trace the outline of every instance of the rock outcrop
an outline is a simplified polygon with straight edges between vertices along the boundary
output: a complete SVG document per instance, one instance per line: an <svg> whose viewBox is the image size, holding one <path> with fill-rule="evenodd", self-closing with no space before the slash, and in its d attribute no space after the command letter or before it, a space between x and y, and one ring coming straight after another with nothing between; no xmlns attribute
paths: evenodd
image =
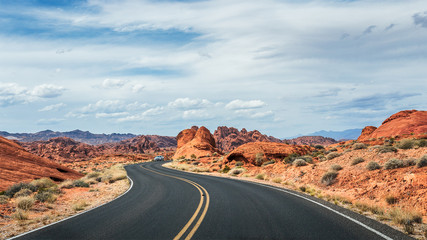
<svg viewBox="0 0 427 240"><path fill-rule="evenodd" d="M304 155L310 152L312 148L308 146L290 145L284 143L266 142L250 142L252 143L247 143L237 148L225 157L226 161L240 161L251 164L256 165L260 165L264 162L271 160L281 160L291 154L295 153L300 155ZM261 158L261 162L256 162L257 155Z"/></svg>
<svg viewBox="0 0 427 240"><path fill-rule="evenodd" d="M335 139L327 137L319 136L301 136L303 137L293 138L295 139L286 140L289 144L302 145L323 145L325 146L335 144L339 142L335 140Z"/></svg>
<svg viewBox="0 0 427 240"><path fill-rule="evenodd" d="M383 122L382 125L377 128L370 126L366 127L362 132L360 136L357 140L361 142L379 138L388 137L402 136L407 135L412 135L427 134L427 111L405 110L392 115Z"/></svg>
<svg viewBox="0 0 427 240"><path fill-rule="evenodd" d="M177 142L176 137L165 136L153 135L145 135L145 136L149 141L154 143L160 148L176 148L177 146Z"/></svg>
<svg viewBox="0 0 427 240"><path fill-rule="evenodd" d="M193 155L197 157L202 157L214 154L215 152L217 153L221 152L216 148L215 140L213 136L207 128L203 127L197 128L193 127L193 128L184 130L179 133L177 137L177 149L173 158L177 159L182 157L189 158Z"/></svg>
<svg viewBox="0 0 427 240"><path fill-rule="evenodd" d="M38 141L26 143L20 143L26 150L36 155L47 158L56 162L69 162L87 160L104 155L137 154L145 153L147 151L155 151L159 150L156 143L152 142L145 136L142 135L115 143L107 143L99 145L91 145L79 142L67 137L63 137L53 138L47 141Z"/></svg>
<svg viewBox="0 0 427 240"><path fill-rule="evenodd" d="M48 177L55 181L60 181L68 179L77 179L83 176L82 174L49 160L35 155L28 152L18 144L10 140L0 137L0 190L4 190L9 186L15 183L22 182L27 182L39 178Z"/></svg>
<svg viewBox="0 0 427 240"><path fill-rule="evenodd" d="M261 134L258 130L250 131L248 132L244 127L240 132L237 128L221 126L216 129L213 135L215 139L216 145L221 152L230 152L240 146L246 143L253 142L282 142L281 140L273 137Z"/></svg>

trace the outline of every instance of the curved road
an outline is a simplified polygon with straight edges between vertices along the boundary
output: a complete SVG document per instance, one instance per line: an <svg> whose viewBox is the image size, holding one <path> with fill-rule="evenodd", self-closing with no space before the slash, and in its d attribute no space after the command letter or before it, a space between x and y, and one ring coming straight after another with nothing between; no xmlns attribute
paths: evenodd
<svg viewBox="0 0 427 240"><path fill-rule="evenodd" d="M129 177L133 180L133 188L121 197L103 206L67 220L18 237L17 239L329 239L412 239L405 235L387 226L324 201L315 199L295 192L247 182L188 173L161 167L162 161L126 166Z"/></svg>

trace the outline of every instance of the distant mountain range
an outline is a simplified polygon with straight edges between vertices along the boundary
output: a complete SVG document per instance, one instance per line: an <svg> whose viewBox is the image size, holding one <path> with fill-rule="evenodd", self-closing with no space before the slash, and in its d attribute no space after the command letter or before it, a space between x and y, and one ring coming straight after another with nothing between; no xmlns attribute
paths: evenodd
<svg viewBox="0 0 427 240"><path fill-rule="evenodd" d="M95 134L88 131L75 130L67 132L59 132L48 130L39 132L35 133L9 133L4 131L0 131L0 136L13 140L17 140L22 142L46 141L52 138L61 137L67 137L79 142L94 145L117 142L118 142L138 136L130 133L124 134L117 133L107 134Z"/></svg>
<svg viewBox="0 0 427 240"><path fill-rule="evenodd" d="M327 131L323 130L308 134L300 135L292 137L290 137L290 139L299 137L304 136L320 136L328 138L332 138L338 141L341 140L354 140L358 138L361 135L362 129L346 129L348 130L340 131Z"/></svg>

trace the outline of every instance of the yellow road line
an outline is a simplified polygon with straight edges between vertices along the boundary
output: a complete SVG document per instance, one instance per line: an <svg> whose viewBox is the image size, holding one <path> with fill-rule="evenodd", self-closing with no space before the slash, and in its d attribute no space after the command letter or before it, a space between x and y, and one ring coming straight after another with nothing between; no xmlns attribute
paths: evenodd
<svg viewBox="0 0 427 240"><path fill-rule="evenodd" d="M203 205L204 200L203 193L205 193L206 199L206 204L202 213L198 220L185 239L186 240L190 240L193 236L201 224L206 214L209 207L210 199L209 194L206 189L199 184L197 183L184 178L174 176L162 173L152 170L148 169L141 165L141 168L157 174L177 179L188 183L192 185L198 190L201 197L199 204L196 210L193 215L190 219L182 229L174 238L174 240L179 240L182 236L188 229L194 221L197 216L199 213Z"/></svg>

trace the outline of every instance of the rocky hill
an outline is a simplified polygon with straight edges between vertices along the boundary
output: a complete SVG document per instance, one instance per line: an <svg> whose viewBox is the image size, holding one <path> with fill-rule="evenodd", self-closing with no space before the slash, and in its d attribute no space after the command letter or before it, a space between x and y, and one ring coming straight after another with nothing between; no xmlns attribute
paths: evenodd
<svg viewBox="0 0 427 240"><path fill-rule="evenodd" d="M182 157L189 158L193 155L197 157L202 157L214 154L220 152L216 147L215 139L208 129L203 126L199 128L197 127L193 127L190 129L186 129L180 132L176 138L177 140L177 147L176 152L173 158L177 159Z"/></svg>
<svg viewBox="0 0 427 240"><path fill-rule="evenodd" d="M59 132L48 130L39 132L35 133L9 133L4 131L0 131L0 136L10 139L17 140L21 142L47 141L52 138L61 137L67 137L75 140L76 141L88 144L95 145L107 143L118 142L138 136L130 133L124 134L115 133L109 134L94 134L87 131L75 130L67 132Z"/></svg>
<svg viewBox="0 0 427 240"><path fill-rule="evenodd" d="M323 145L325 146L338 143L335 139L327 137L319 136L301 136L303 137L293 138L295 139L286 140L289 144L302 145Z"/></svg>
<svg viewBox="0 0 427 240"><path fill-rule="evenodd" d="M362 133L357 140L361 142L369 141L373 139L392 137L400 136L401 137L410 136L423 135L427 134L427 111L405 110L392 115L383 122L382 125L377 128L373 126L368 126L363 129Z"/></svg>
<svg viewBox="0 0 427 240"><path fill-rule="evenodd" d="M217 148L223 152L230 152L240 146L246 143L253 142L282 142L281 140L270 136L264 135L257 130L251 131L248 132L244 127L240 132L238 129L232 127L220 126L215 131L213 135L214 137Z"/></svg>
<svg viewBox="0 0 427 240"><path fill-rule="evenodd" d="M9 186L15 183L21 182L25 182L44 177L48 177L55 181L60 181L68 179L77 179L83 176L83 175L71 169L67 168L47 159L37 156L28 152L18 144L10 140L0 137L0 190L4 190Z"/></svg>
<svg viewBox="0 0 427 240"><path fill-rule="evenodd" d="M282 160L291 154L295 153L299 155L303 155L308 153L313 149L309 146L305 146L289 145L284 143L266 142L250 142L252 143L247 143L237 148L225 157L227 161L241 161L245 163L248 163L259 166L264 162L271 160ZM259 158L259 160L256 159Z"/></svg>
<svg viewBox="0 0 427 240"><path fill-rule="evenodd" d="M152 142L156 143L157 147L162 148L176 148L177 146L177 142L176 137L165 136L153 135L145 135L146 138L151 142Z"/></svg>
<svg viewBox="0 0 427 240"><path fill-rule="evenodd" d="M140 154L149 151L157 151L159 148L156 143L149 140L148 137L142 135L133 138L113 143L107 143L99 145L91 145L73 140L73 139L65 137L59 137L50 139L46 141L24 142L20 144L26 149L33 154L53 160L57 162L67 162L87 160L104 155L111 155Z"/></svg>

